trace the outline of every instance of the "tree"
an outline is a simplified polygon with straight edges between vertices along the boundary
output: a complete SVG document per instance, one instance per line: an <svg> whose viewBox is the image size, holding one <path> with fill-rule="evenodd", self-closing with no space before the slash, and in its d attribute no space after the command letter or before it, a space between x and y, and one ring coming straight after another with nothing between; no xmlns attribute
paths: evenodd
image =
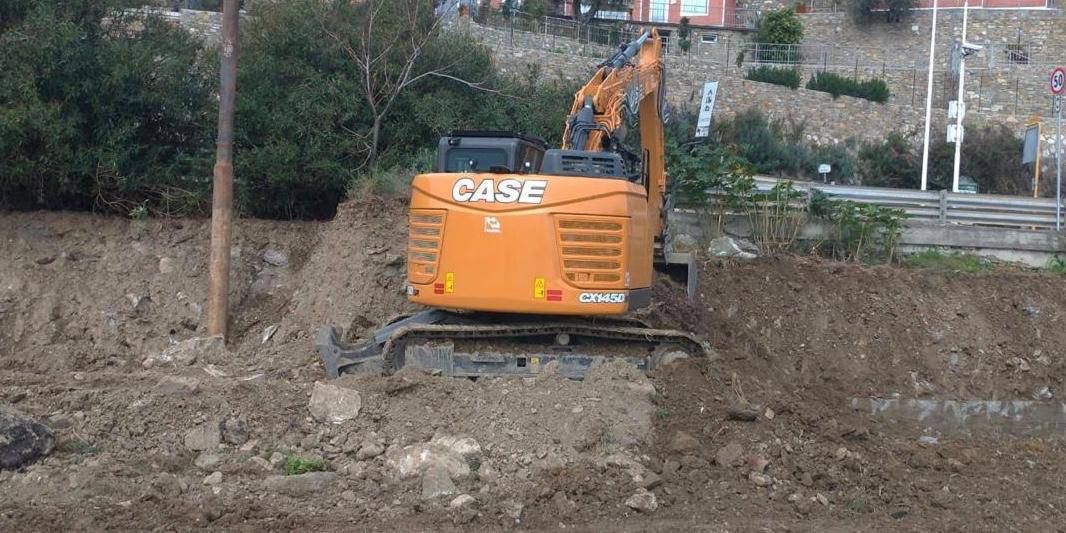
<svg viewBox="0 0 1066 533"><path fill-rule="evenodd" d="M802 23L791 8L783 8L767 12L760 21L757 30L756 39L759 43L783 45L795 45L801 42L803 35Z"/></svg>
<svg viewBox="0 0 1066 533"><path fill-rule="evenodd" d="M548 9L547 0L525 0L522 5L522 11L536 18L542 18L547 15Z"/></svg>
<svg viewBox="0 0 1066 533"><path fill-rule="evenodd" d="M325 7L319 13L319 20L328 33L349 56L359 82L359 89L371 120L371 127L366 141L367 153L366 164L373 170L378 160L381 144L382 125L400 96L417 84L431 78L446 78L473 88L489 90L482 83L486 80L472 81L460 77L458 69L465 59L459 54L442 54L437 56L438 61L427 61L428 52L434 49L434 44L442 38L440 20L433 15L432 4L419 0L366 0L358 3L340 3ZM330 12L334 10L352 10L349 14Z"/></svg>
<svg viewBox="0 0 1066 533"><path fill-rule="evenodd" d="M26 2L3 0L0 9L0 99L0 208L96 209L124 213L140 207L174 214L200 209L212 159L211 95L217 81L214 65L207 62L200 41L162 20L121 11L119 2L95 0L53 0Z"/></svg>
<svg viewBox="0 0 1066 533"><path fill-rule="evenodd" d="M678 27L678 46L685 55L690 51L692 43L691 38L692 33L689 17L682 17Z"/></svg>
<svg viewBox="0 0 1066 533"><path fill-rule="evenodd" d="M884 22L891 23L898 23L907 19L918 5L918 0L850 0L849 10L857 24L867 24L875 22L883 17Z"/></svg>

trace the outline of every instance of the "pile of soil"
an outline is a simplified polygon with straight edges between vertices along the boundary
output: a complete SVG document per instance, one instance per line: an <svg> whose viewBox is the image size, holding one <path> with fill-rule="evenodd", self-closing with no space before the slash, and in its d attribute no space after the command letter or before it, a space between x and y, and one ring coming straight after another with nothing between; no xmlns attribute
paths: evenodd
<svg viewBox="0 0 1066 533"><path fill-rule="evenodd" d="M931 439L917 424L912 432L886 429L871 414L848 407L852 397L1031 399L1036 389L1061 390L1065 333L1061 321L1066 293L1058 276L1024 271L972 274L862 266L791 257L705 263L698 299L687 302L682 287L662 277L649 318L657 326L688 330L713 344L717 358L674 362L647 378L628 369L606 365L581 383L552 376L467 380L404 371L392 376L345 377L330 384L358 392L359 409L340 425L315 419L308 408L316 382L325 379L310 339L320 324L340 325L357 339L396 314L413 310L402 295L405 210L400 202L346 203L331 223L238 222L235 237L232 333L227 352L203 352L194 360L160 361L160 354L204 333L208 224L203 220L133 220L67 213L0 213L0 396L0 402L53 427L58 442L52 455L19 470L0 470L0 529L25 531L63 529L185 529L191 525L246 529L415 530L459 526L472 529L713 530L1004 530L1060 527L1066 502L1061 440L997 435ZM426 497L429 476L400 476L390 458L444 437L472 439L478 449L442 497ZM283 476L286 463L328 469L322 476Z"/></svg>

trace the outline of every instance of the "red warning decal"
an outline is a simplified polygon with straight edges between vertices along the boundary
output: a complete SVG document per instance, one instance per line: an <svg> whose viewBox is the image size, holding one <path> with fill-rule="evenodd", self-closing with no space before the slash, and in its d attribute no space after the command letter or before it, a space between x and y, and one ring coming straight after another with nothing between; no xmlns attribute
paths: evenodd
<svg viewBox="0 0 1066 533"><path fill-rule="evenodd" d="M445 292L445 285L442 283L438 283L434 284L434 293L437 294L444 294Z"/></svg>
<svg viewBox="0 0 1066 533"><path fill-rule="evenodd" d="M547 289L546 294L546 301L562 301L562 290Z"/></svg>

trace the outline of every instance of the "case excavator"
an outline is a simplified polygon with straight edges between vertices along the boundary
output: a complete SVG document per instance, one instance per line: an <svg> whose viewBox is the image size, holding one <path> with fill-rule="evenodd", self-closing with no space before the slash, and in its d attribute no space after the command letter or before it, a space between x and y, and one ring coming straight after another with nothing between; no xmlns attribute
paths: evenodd
<svg viewBox="0 0 1066 533"><path fill-rule="evenodd" d="M679 266L687 272L690 297L696 282L694 260L687 254L671 253L666 232L666 173L664 167L664 77L662 43L656 31L651 29L606 60L576 95L564 131L562 147L549 149L540 138L508 132L456 131L439 140L435 172L414 176L411 186L406 292L410 300L431 309L391 322L359 345L346 344L339 328L322 327L315 342L330 377L346 372L389 372L410 365L452 376L534 375L548 371L579 380L591 367L619 357L646 371L679 357L704 356L707 347L685 332L650 328L630 313L650 304L655 264ZM625 147L624 139L628 122L639 125L640 153Z"/></svg>

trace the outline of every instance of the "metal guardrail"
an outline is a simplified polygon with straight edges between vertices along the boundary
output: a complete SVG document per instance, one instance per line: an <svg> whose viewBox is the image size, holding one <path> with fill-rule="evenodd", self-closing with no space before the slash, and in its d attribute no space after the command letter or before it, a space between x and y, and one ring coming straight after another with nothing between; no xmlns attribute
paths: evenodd
<svg viewBox="0 0 1066 533"><path fill-rule="evenodd" d="M810 182L793 182L795 188L808 193L812 189L817 189L832 198L901 209L907 214L909 219L937 222L944 224L959 224L1022 228L1054 229L1056 225L1056 205L1054 199L981 194L952 193L945 191L924 191L905 189L832 185ZM761 176L755 178L759 191L767 192L782 180Z"/></svg>

